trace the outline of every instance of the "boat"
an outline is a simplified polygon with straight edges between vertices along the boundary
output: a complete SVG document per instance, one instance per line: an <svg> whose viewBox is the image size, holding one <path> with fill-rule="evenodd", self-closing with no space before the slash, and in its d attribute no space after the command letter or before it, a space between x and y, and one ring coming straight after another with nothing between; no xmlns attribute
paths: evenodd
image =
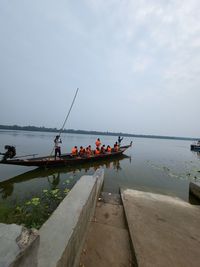
<svg viewBox="0 0 200 267"><path fill-rule="evenodd" d="M87 162L92 162L100 160L104 160L119 156L123 154L128 148L132 146L132 141L130 144L125 146L121 146L118 151L114 151L112 150L109 154L108 152L97 154L99 155L83 156L72 156L71 153L66 154L62 154L60 158L55 158L54 156L50 156L36 157L22 159L15 157L11 159L2 159L0 162L1 164L25 166L34 166L47 168L52 167L71 166L75 164L81 164Z"/></svg>
<svg viewBox="0 0 200 267"><path fill-rule="evenodd" d="M27 182L31 185L34 180L39 178L43 180L39 184L45 183L47 178L50 189L56 189L58 185L62 186L63 182L63 179L66 180L66 173L72 172L74 173L83 171L87 173L91 167L94 173L100 167L110 168L110 164L113 164L113 168L117 170L120 168L121 170L120 163L121 161L127 159L131 160L131 157L123 154L116 157L91 163L87 163L79 165L79 164L72 166L67 166L51 168L41 168L39 167L19 175L12 177L0 182L0 196L4 199L12 195L16 184ZM69 190L74 184L76 177L73 183L69 183L71 184L66 186Z"/></svg>
<svg viewBox="0 0 200 267"><path fill-rule="evenodd" d="M200 140L195 144L191 144L190 148L191 148L192 151L200 151Z"/></svg>
<svg viewBox="0 0 200 267"><path fill-rule="evenodd" d="M78 172L85 171L86 174L90 168L92 168L94 173L97 169L102 167L109 168L111 163L113 164L113 168L117 169L119 166L121 169L120 165L121 161L127 159L131 160L131 157L124 154L122 154L117 157L111 158L104 160L93 162L91 165L88 161L84 164L76 164L76 165L51 168L47 169L38 167L13 177L8 178L4 179L6 180L0 181L0 193L1 191L1 187L6 186L9 184L13 184L30 181L37 178L43 178L60 175L71 172Z"/></svg>

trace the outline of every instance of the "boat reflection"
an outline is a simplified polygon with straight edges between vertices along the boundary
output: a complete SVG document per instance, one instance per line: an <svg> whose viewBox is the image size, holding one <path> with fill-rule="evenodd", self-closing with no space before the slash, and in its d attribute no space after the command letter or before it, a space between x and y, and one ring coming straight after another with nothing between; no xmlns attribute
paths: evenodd
<svg viewBox="0 0 200 267"><path fill-rule="evenodd" d="M131 163L131 157L124 155L120 155L119 157L103 161L99 162L95 162L92 164L86 163L81 165L77 165L73 167L53 168L49 169L37 168L33 170L24 173L11 178L8 180L1 182L0 183L0 195L2 199L6 199L8 197L12 195L14 189L14 185L26 182L30 182L30 188L31 186L31 180L33 180L37 178L46 178L47 182L48 183L51 190L55 189L56 188L62 184L64 177L66 178L66 174L72 173L73 174L80 173L84 175L84 173L93 173L99 168L112 169L118 171L122 170L122 168L120 162L125 159L129 159Z"/></svg>
<svg viewBox="0 0 200 267"><path fill-rule="evenodd" d="M53 174L49 177L48 175L47 179L50 186L51 191L52 190L56 189L60 182L60 173L55 173Z"/></svg>
<svg viewBox="0 0 200 267"><path fill-rule="evenodd" d="M200 158L200 151L190 151L198 158Z"/></svg>

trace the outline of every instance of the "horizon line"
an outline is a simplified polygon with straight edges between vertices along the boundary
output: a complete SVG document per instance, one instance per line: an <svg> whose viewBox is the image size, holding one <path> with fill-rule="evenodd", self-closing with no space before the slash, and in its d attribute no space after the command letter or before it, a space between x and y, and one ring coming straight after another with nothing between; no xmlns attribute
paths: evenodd
<svg viewBox="0 0 200 267"><path fill-rule="evenodd" d="M115 132L104 131L88 130L83 130L67 129L63 129L63 132L69 133L72 132L79 134L89 134L87 133L93 134L108 135L115 136L120 135L130 137L135 137L154 138L173 139L192 140L199 140L200 138L194 137L173 136L162 135L150 134L135 134L131 133ZM59 131L61 129L57 129L55 126L54 128L42 126L35 126L29 125L25 126L13 125L0 125L0 129L15 130L19 130L36 131L55 132Z"/></svg>

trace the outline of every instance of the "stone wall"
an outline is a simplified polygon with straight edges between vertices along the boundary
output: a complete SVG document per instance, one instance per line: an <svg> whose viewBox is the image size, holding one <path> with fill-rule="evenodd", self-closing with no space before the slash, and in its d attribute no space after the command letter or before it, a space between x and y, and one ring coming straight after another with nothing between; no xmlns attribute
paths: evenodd
<svg viewBox="0 0 200 267"><path fill-rule="evenodd" d="M43 225L38 232L33 230L29 230L17 225L8 225L0 224L0 267L23 267L27 266L34 267L60 267L65 266L74 267L79 266L79 261L80 255L85 239L89 224L90 221L94 213L96 202L102 186L104 177L104 169L98 169L93 176L82 176L77 182L70 192L60 204L51 216ZM23 234L23 230L28 234L29 238ZM28 241L25 246L23 246L23 242Z"/></svg>

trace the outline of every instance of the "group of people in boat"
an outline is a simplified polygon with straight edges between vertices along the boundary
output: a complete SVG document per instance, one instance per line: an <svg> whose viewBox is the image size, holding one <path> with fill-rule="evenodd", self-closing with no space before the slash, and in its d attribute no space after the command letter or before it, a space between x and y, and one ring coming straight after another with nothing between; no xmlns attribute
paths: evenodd
<svg viewBox="0 0 200 267"><path fill-rule="evenodd" d="M101 143L100 138L98 138L95 143L96 147L93 151L90 145L85 148L82 146L80 146L79 150L78 147L76 146L73 147L71 151L71 155L74 156L79 156L83 157L85 156L89 157L93 155L97 155L106 153L117 152L119 150L119 146L120 146L118 142L115 143L113 148L109 145L107 145L107 148L105 145L101 145Z"/></svg>
<svg viewBox="0 0 200 267"><path fill-rule="evenodd" d="M85 156L89 157L93 155L97 155L106 153L117 152L119 149L121 142L123 139L123 137L120 137L119 135L117 143L116 141L113 147L112 147L109 145L106 146L101 144L101 140L98 137L95 143L96 148L93 150L91 146L92 145L90 145L85 148L82 146L81 145L79 149L78 148L77 146L72 147L71 154L74 158L76 156L85 157ZM58 157L61 157L61 146L62 141L59 135L58 134L54 140L55 154L55 159L58 155Z"/></svg>

